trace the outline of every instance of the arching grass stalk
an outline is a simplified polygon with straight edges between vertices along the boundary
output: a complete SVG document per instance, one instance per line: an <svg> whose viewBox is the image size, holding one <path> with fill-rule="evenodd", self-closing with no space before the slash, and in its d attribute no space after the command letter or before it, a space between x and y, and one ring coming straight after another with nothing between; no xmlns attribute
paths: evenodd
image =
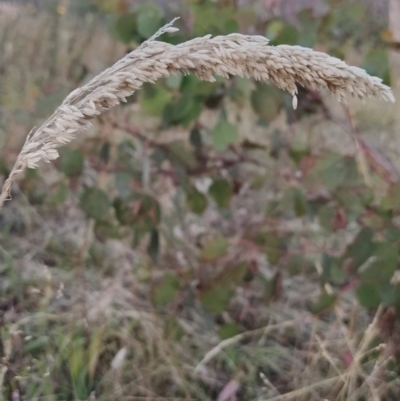
<svg viewBox="0 0 400 401"><path fill-rule="evenodd" d="M363 69L351 66L336 58L320 52L298 46L270 46L266 37L235 34L213 37L209 35L191 40L176 46L155 40L160 34L176 32L177 28L173 27L174 20L159 30L154 36L82 87L69 94L62 104L44 124L30 132L0 195L0 208L10 196L11 188L17 176L27 168L36 168L40 161L50 162L58 157L57 148L71 141L76 134L90 127L90 120L124 101L146 82L154 82L175 73L194 74L203 80L213 81L216 75L225 77L240 76L267 82L291 93L293 97L293 107L297 106L297 85L316 90L328 89L343 102L348 95L362 99L372 97L391 102L395 101L390 88L382 83L381 79L369 76Z"/></svg>

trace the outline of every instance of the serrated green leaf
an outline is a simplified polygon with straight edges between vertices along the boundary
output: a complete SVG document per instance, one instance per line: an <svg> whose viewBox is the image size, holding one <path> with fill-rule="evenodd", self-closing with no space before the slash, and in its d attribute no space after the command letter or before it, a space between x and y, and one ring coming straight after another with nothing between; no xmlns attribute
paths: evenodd
<svg viewBox="0 0 400 401"><path fill-rule="evenodd" d="M171 89L177 89L181 86L183 79L184 76L180 73L176 73L167 77L165 81L167 86Z"/></svg>
<svg viewBox="0 0 400 401"><path fill-rule="evenodd" d="M122 238L122 235L117 226L109 222L105 221L96 221L95 228L94 226L94 231L95 233L97 238L107 239L111 238L120 239Z"/></svg>
<svg viewBox="0 0 400 401"><path fill-rule="evenodd" d="M379 288L376 284L365 283L361 283L358 287L356 292L358 300L362 306L372 309L377 308L381 302L381 298Z"/></svg>
<svg viewBox="0 0 400 401"><path fill-rule="evenodd" d="M398 245L391 243L379 243L374 245L373 261L365 269L361 274L361 278L362 282L367 283L372 283L377 284L387 282L389 282L393 275L397 267L399 260Z"/></svg>
<svg viewBox="0 0 400 401"><path fill-rule="evenodd" d="M69 193L67 185L63 182L61 182L54 191L50 192L47 197L45 202L49 205L54 206L52 207L57 206L64 202L67 198Z"/></svg>
<svg viewBox="0 0 400 401"><path fill-rule="evenodd" d="M382 284L380 288L380 295L381 301L385 306L389 306L397 304L396 303L396 294L394 286L388 281L387 281L383 283Z"/></svg>
<svg viewBox="0 0 400 401"><path fill-rule="evenodd" d="M337 199L343 206L346 213L347 218L351 221L355 221L362 213L365 209L365 206L368 202L367 193L364 193L364 198L361 194L345 189L339 190L335 193Z"/></svg>
<svg viewBox="0 0 400 401"><path fill-rule="evenodd" d="M310 154L310 148L306 145L302 143L297 141L293 141L293 143L291 143L289 151L289 155L294 162L295 162L297 166L303 158L304 157Z"/></svg>
<svg viewBox="0 0 400 401"><path fill-rule="evenodd" d="M159 253L159 231L155 229L153 229L150 234L150 237L148 246L147 251L152 260L155 261L158 259Z"/></svg>
<svg viewBox="0 0 400 401"><path fill-rule="evenodd" d="M331 206L327 205L324 205L319 208L318 213L318 219L321 226L325 229L329 231L333 231L333 224L332 224L335 214L335 210L336 209Z"/></svg>
<svg viewBox="0 0 400 401"><path fill-rule="evenodd" d="M229 208L231 199L233 195L233 191L231 183L228 180L220 178L213 181L213 182L209 189L209 194L214 200L220 208L225 208L225 209Z"/></svg>
<svg viewBox="0 0 400 401"><path fill-rule="evenodd" d="M394 210L399 208L400 206L400 183L396 183L392 185L391 185L388 190L384 198L382 199L381 204L382 209L386 211Z"/></svg>
<svg viewBox="0 0 400 401"><path fill-rule="evenodd" d="M161 209L157 200L149 195L141 193L134 193L124 198L116 198L113 204L116 216L118 220L122 225L131 226L135 228L137 235L139 235L150 232L156 227L157 227L161 219Z"/></svg>
<svg viewBox="0 0 400 401"><path fill-rule="evenodd" d="M123 171L121 172L117 172L114 177L115 183L116 189L117 187L118 194L121 199L126 199L133 194L132 179L132 175L127 172Z"/></svg>
<svg viewBox="0 0 400 401"><path fill-rule="evenodd" d="M279 236L275 233L271 232L258 232L254 240L254 243L262 248L265 252L267 256L268 262L272 265L277 265L286 251L290 237L285 235Z"/></svg>
<svg viewBox="0 0 400 401"><path fill-rule="evenodd" d="M180 341L183 336L184 336L185 332L181 325L180 325L178 320L173 316L172 316L167 319L165 327L165 334L166 338L171 339L174 341Z"/></svg>
<svg viewBox="0 0 400 401"><path fill-rule="evenodd" d="M392 242L396 242L400 241L400 228L396 227L387 227L385 230L385 236L387 241Z"/></svg>
<svg viewBox="0 0 400 401"><path fill-rule="evenodd" d="M186 92L182 94L178 100L174 102L170 102L165 109L163 115L163 123L165 127L176 124L187 126L199 116L202 109L202 106L200 100L196 98L191 92Z"/></svg>
<svg viewBox="0 0 400 401"><path fill-rule="evenodd" d="M105 219L108 213L111 203L106 193L98 188L86 188L81 195L80 199L80 203L82 208L87 215L89 217L100 221Z"/></svg>
<svg viewBox="0 0 400 401"><path fill-rule="evenodd" d="M312 9L303 9L297 14L297 18L300 24L301 28L300 34L298 37L298 44L301 46L312 48L316 43L318 39L318 35L319 19L314 17Z"/></svg>
<svg viewBox="0 0 400 401"><path fill-rule="evenodd" d="M163 23L163 13L161 9L157 5L153 3L148 2L138 6L135 10L137 14L137 30L140 35L145 39L149 38L162 27Z"/></svg>
<svg viewBox="0 0 400 401"><path fill-rule="evenodd" d="M131 13L125 14L116 19L113 23L110 28L111 33L117 41L124 43L128 43L138 39L137 30L136 13Z"/></svg>
<svg viewBox="0 0 400 401"><path fill-rule="evenodd" d="M265 35L270 41L271 45L275 45L274 46L282 44L289 45L296 45L298 41L299 33L297 29L292 25L286 22L281 19L275 19L268 24Z"/></svg>
<svg viewBox="0 0 400 401"><path fill-rule="evenodd" d="M224 120L220 120L211 131L211 135L214 146L216 150L223 151L231 144L237 143L239 140L239 136L236 127Z"/></svg>
<svg viewBox="0 0 400 401"><path fill-rule="evenodd" d="M159 85L153 85L151 89L146 89L145 97L141 101L141 105L144 111L148 114L152 116L159 116L164 110L167 105L169 105L172 99L173 95L171 92Z"/></svg>
<svg viewBox="0 0 400 401"><path fill-rule="evenodd" d="M282 202L283 207L286 207L294 211L297 217L300 217L305 215L307 211L308 207L307 199L303 193L300 188L292 186L285 193Z"/></svg>
<svg viewBox="0 0 400 401"><path fill-rule="evenodd" d="M229 245L229 241L226 238L222 237L217 237L205 244L201 253L201 260L206 261L212 261L220 257L225 254L228 249Z"/></svg>
<svg viewBox="0 0 400 401"><path fill-rule="evenodd" d="M157 283L152 286L151 294L153 303L159 306L167 304L174 300L178 292L180 287L180 283L178 277L172 274L168 273L163 277L161 281Z"/></svg>
<svg viewBox="0 0 400 401"><path fill-rule="evenodd" d="M201 132L198 128L193 128L190 133L190 142L193 147L197 150L199 150L203 145L203 141L202 137Z"/></svg>
<svg viewBox="0 0 400 401"><path fill-rule="evenodd" d="M196 165L196 161L193 149L188 146L186 141L177 140L169 143L166 147L169 155L173 160L182 164L186 167L194 168Z"/></svg>
<svg viewBox="0 0 400 401"><path fill-rule="evenodd" d="M228 306L230 302L231 297L232 297L235 291L230 288L222 287L216 286L218 287L214 287L204 290L200 295L200 300L204 308L208 309L210 312L217 313L221 313L225 311Z"/></svg>
<svg viewBox="0 0 400 401"><path fill-rule="evenodd" d="M229 322L231 323L227 323L220 327L218 332L219 334L220 339L223 340L233 337L238 334L240 333L240 329L237 323L233 322Z"/></svg>
<svg viewBox="0 0 400 401"><path fill-rule="evenodd" d="M262 83L257 85L256 90L252 92L251 97L251 103L254 110L257 114L265 120L270 121L277 117L280 111L283 104L283 92L276 88Z"/></svg>
<svg viewBox="0 0 400 401"><path fill-rule="evenodd" d="M347 269L351 272L355 273L359 267L369 259L374 253L377 245L373 242L374 232L369 228L362 228L353 241L347 248L342 258L343 263L347 262Z"/></svg>
<svg viewBox="0 0 400 401"><path fill-rule="evenodd" d="M291 276L297 275L300 274L306 274L310 272L315 270L311 262L304 255L300 254L291 254L285 264L286 269Z"/></svg>
<svg viewBox="0 0 400 401"><path fill-rule="evenodd" d="M380 77L385 85L390 85L390 68L388 54L387 50L383 48L378 49L372 49L366 56L363 63L362 62L361 68L363 68L371 75Z"/></svg>
<svg viewBox="0 0 400 401"><path fill-rule="evenodd" d="M244 263L238 263L231 266L229 266L222 270L222 272L217 275L213 280L213 286L228 287L234 288L241 283L242 283L248 271L248 266Z"/></svg>
<svg viewBox="0 0 400 401"><path fill-rule="evenodd" d="M60 170L66 175L71 177L78 176L82 173L84 164L84 158L82 152L75 150L69 149L65 149L61 152L60 159Z"/></svg>
<svg viewBox="0 0 400 401"><path fill-rule="evenodd" d="M107 141L103 143L100 149L99 154L100 159L105 163L108 163L110 156L111 145L109 141Z"/></svg>
<svg viewBox="0 0 400 401"><path fill-rule="evenodd" d="M236 77L234 81L234 84L229 89L229 94L233 100L235 102L240 106L244 106L252 91L253 87L253 83L249 79L240 77Z"/></svg>
<svg viewBox="0 0 400 401"><path fill-rule="evenodd" d="M334 190L341 186L353 186L358 183L359 176L357 164L354 158L348 157L344 157L338 154L331 152L317 162L310 173L309 178L313 184L320 183L330 190Z"/></svg>
<svg viewBox="0 0 400 401"><path fill-rule="evenodd" d="M324 282L328 281L333 284L338 285L342 285L347 281L347 276L341 265L339 258L324 253L322 256L321 265L322 263L323 273L321 280Z"/></svg>
<svg viewBox="0 0 400 401"><path fill-rule="evenodd" d="M338 298L336 294L329 294L325 292L322 292L317 301L311 306L310 310L314 315L318 315L332 308L336 302Z"/></svg>
<svg viewBox="0 0 400 401"><path fill-rule="evenodd" d="M197 214L201 214L206 210L207 206L207 199L205 195L200 192L194 187L189 187L187 191L186 192L186 203L190 211Z"/></svg>

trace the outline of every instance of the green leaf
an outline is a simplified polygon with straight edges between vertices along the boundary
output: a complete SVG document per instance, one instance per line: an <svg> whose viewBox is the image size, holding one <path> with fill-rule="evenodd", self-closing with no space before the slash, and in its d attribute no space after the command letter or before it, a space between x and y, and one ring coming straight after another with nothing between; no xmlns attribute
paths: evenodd
<svg viewBox="0 0 400 401"><path fill-rule="evenodd" d="M305 215L307 211L308 205L307 200L300 188L292 186L285 193L282 202L283 206L288 208L294 211L297 217L300 217Z"/></svg>
<svg viewBox="0 0 400 401"><path fill-rule="evenodd" d="M234 293L234 290L230 288L215 286L217 287L212 287L203 291L200 295L200 300L203 306L211 312L216 313L220 313L224 312L229 305L230 300Z"/></svg>
<svg viewBox="0 0 400 401"><path fill-rule="evenodd" d="M301 46L312 48L316 43L318 39L318 32L319 22L318 18L314 17L312 9L304 9L297 14L297 18L299 22L301 27L298 43Z"/></svg>
<svg viewBox="0 0 400 401"><path fill-rule="evenodd" d="M356 160L353 158L345 156L345 157L342 156L333 152L330 152L316 163L309 176L312 184L321 183L329 190L334 190L341 186L347 186L345 187L353 186L358 183L359 175Z"/></svg>
<svg viewBox="0 0 400 401"><path fill-rule="evenodd" d="M391 306L396 304L396 294L394 286L388 281L383 283L382 284L380 288L380 294L381 302L386 306Z"/></svg>
<svg viewBox="0 0 400 401"><path fill-rule="evenodd" d="M150 234L150 238L148 246L147 251L152 260L155 261L158 259L159 253L159 234L158 230L154 229L153 229Z"/></svg>
<svg viewBox="0 0 400 401"><path fill-rule="evenodd" d="M36 109L35 113L40 117L48 114L54 109L54 105L62 104L63 99L65 99L68 94L68 89L65 87L57 90L55 90L45 94L43 93L38 99L36 103Z"/></svg>
<svg viewBox="0 0 400 401"><path fill-rule="evenodd" d="M278 236L277 233L259 233L258 239L257 237L254 243L258 243L266 250L267 258L270 264L274 265L278 264L282 257L285 253L287 249L290 238L289 236Z"/></svg>
<svg viewBox="0 0 400 401"><path fill-rule="evenodd" d="M347 190L346 188L342 190L338 190L335 195L338 200L343 206L346 213L347 218L351 221L356 221L357 219L362 213L365 209L365 206L368 202L367 193L365 193L363 198L362 194Z"/></svg>
<svg viewBox="0 0 400 401"><path fill-rule="evenodd" d="M252 91L253 85L253 84L250 79L239 77L235 77L234 82L234 83L229 89L229 94L235 103L236 102L239 106L243 107L244 106Z"/></svg>
<svg viewBox="0 0 400 401"><path fill-rule="evenodd" d="M170 102L165 109L163 115L163 124L167 127L171 125L178 124L185 126L187 126L193 121L200 115L202 109L202 105L199 99L195 98L191 92L185 92L177 101L172 103Z"/></svg>
<svg viewBox="0 0 400 401"><path fill-rule="evenodd" d="M336 212L334 208L332 206L328 205L324 205L319 208L318 213L318 219L321 226L325 229L329 231L333 231L333 220Z"/></svg>
<svg viewBox="0 0 400 401"><path fill-rule="evenodd" d="M200 215L201 214L206 210L207 206L207 199L205 195L198 191L195 187L191 186L192 187L189 187L186 193L186 202L189 209L192 212Z"/></svg>
<svg viewBox="0 0 400 401"><path fill-rule="evenodd" d="M161 209L157 200L149 195L141 193L134 193L125 198L116 198L113 205L114 206L116 217L121 224L128 226L133 226L139 235L140 234L150 232L156 227L157 227L161 219Z"/></svg>
<svg viewBox="0 0 400 401"><path fill-rule="evenodd" d="M267 148L267 146L259 143L254 142L248 139L244 139L246 140L242 141L241 145L244 150L266 150Z"/></svg>
<svg viewBox="0 0 400 401"><path fill-rule="evenodd" d="M248 271L248 267L246 263L242 262L243 263L238 263L227 267L222 270L222 272L217 275L213 280L213 284L214 286L234 288L243 282Z"/></svg>
<svg viewBox="0 0 400 401"><path fill-rule="evenodd" d="M254 110L260 117L268 121L270 121L277 117L283 105L283 92L276 88L260 82L257 86L256 90L252 92L251 97L251 103Z"/></svg>
<svg viewBox="0 0 400 401"><path fill-rule="evenodd" d="M215 126L212 130L211 133L213 143L216 150L223 151L231 144L237 143L239 140L239 136L236 127L224 120L220 120Z"/></svg>
<svg viewBox="0 0 400 401"><path fill-rule="evenodd" d="M373 241L374 233L370 228L362 228L353 241L347 248L342 258L343 263L347 263L348 271L355 273L360 266L364 263L374 254L376 245Z"/></svg>
<svg viewBox="0 0 400 401"><path fill-rule="evenodd" d="M373 49L367 54L361 67L365 69L370 75L380 77L385 85L390 85L390 68L389 63L388 54L387 49L381 48L379 49Z"/></svg>
<svg viewBox="0 0 400 401"><path fill-rule="evenodd" d="M133 192L132 181L132 175L127 172L123 171L121 172L117 172L114 177L116 189L117 189L119 197L122 199L126 199L130 196L131 196Z"/></svg>
<svg viewBox="0 0 400 401"><path fill-rule="evenodd" d="M182 83L184 77L183 74L179 73L175 73L167 77L165 81L167 86L171 89L179 89Z"/></svg>
<svg viewBox="0 0 400 401"><path fill-rule="evenodd" d="M390 228L390 226L385 229L385 236L386 240L392 242L396 242L400 241L400 228L391 226Z"/></svg>
<svg viewBox="0 0 400 401"><path fill-rule="evenodd" d="M300 274L306 274L315 270L310 260L307 259L304 255L300 254L291 254L285 264L285 266L289 274L292 276Z"/></svg>
<svg viewBox="0 0 400 401"><path fill-rule="evenodd" d="M81 151L69 149L65 149L61 152L60 159L60 170L69 177L78 176L82 173L84 164L84 158Z"/></svg>
<svg viewBox="0 0 400 401"><path fill-rule="evenodd" d="M291 158L296 164L298 166L300 162L303 158L304 157L310 154L310 148L306 145L296 140L291 143L289 151L289 155Z"/></svg>
<svg viewBox="0 0 400 401"><path fill-rule="evenodd" d="M159 306L167 304L174 300L178 292L180 287L180 283L178 277L168 272L162 279L159 283L153 285L151 290L151 294L153 303Z"/></svg>
<svg viewBox="0 0 400 401"><path fill-rule="evenodd" d="M49 205L54 207L59 205L63 203L67 198L69 193L68 187L64 182L60 182L57 186L54 191L50 191L47 195L46 202Z"/></svg>
<svg viewBox="0 0 400 401"><path fill-rule="evenodd" d="M110 28L111 33L117 41L124 43L128 43L138 39L137 31L136 14L134 13L129 13L123 15L116 19Z"/></svg>
<svg viewBox="0 0 400 401"><path fill-rule="evenodd" d="M400 206L400 183L396 183L392 185L391 185L388 190L385 196L382 200L381 204L381 208L386 211L394 210L399 208Z"/></svg>
<svg viewBox="0 0 400 401"><path fill-rule="evenodd" d="M380 283L389 282L393 275L397 267L399 261L399 257L398 248L396 244L391 243L379 243L374 246L375 250L373 255L374 259L366 268L361 274L361 278L362 282L367 283L379 284Z"/></svg>
<svg viewBox="0 0 400 401"><path fill-rule="evenodd" d="M95 227L94 228L94 232L96 236L96 238L105 239L110 239L112 238L119 239L123 238L123 234L119 231L119 226L110 222L104 221L96 221Z"/></svg>
<svg viewBox="0 0 400 401"><path fill-rule="evenodd" d="M293 25L289 24L284 21L280 19L275 19L268 24L265 36L270 40L270 44L275 46L280 44L291 45L296 45L298 41L299 32Z"/></svg>
<svg viewBox="0 0 400 401"><path fill-rule="evenodd" d="M201 131L197 128L196 127L192 129L190 133L190 142L193 147L197 150L199 150L201 149L203 145L203 141L201 133Z"/></svg>
<svg viewBox="0 0 400 401"><path fill-rule="evenodd" d="M185 331L184 330L177 319L173 316L172 316L167 319L165 326L165 334L166 338L170 339L176 342L181 340L184 335L185 335Z"/></svg>
<svg viewBox="0 0 400 401"><path fill-rule="evenodd" d="M374 309L378 307L381 302L381 297L380 293L379 288L376 284L365 283L361 283L358 287L356 293L357 293L357 297L361 305L365 307L370 309Z"/></svg>
<svg viewBox="0 0 400 401"><path fill-rule="evenodd" d="M201 260L209 262L214 260L220 257L225 254L228 249L229 245L229 241L226 238L222 237L217 237L205 244L201 253Z"/></svg>
<svg viewBox="0 0 400 401"><path fill-rule="evenodd" d="M220 208L228 209L230 204L231 199L233 195L233 191L231 183L228 180L220 178L213 181L213 182L209 189L209 194L215 201Z"/></svg>
<svg viewBox="0 0 400 401"><path fill-rule="evenodd" d="M170 104L173 94L169 91L160 85L152 85L151 90L148 86L143 92L145 96L141 99L141 105L144 111L148 114L152 116L159 116L164 110L167 105Z"/></svg>
<svg viewBox="0 0 400 401"><path fill-rule="evenodd" d="M136 9L137 17L137 29L139 34L145 39L149 38L162 27L163 23L163 13L161 9L156 5L152 3L148 2L138 6Z"/></svg>
<svg viewBox="0 0 400 401"><path fill-rule="evenodd" d="M190 2L187 4L191 4L192 15L194 18L194 28L192 33L195 37L210 34L215 35L233 33L239 31L238 23L232 18L234 17L233 13L234 9L231 7L219 7L217 3L213 4L209 2L205 3L197 2Z"/></svg>
<svg viewBox="0 0 400 401"><path fill-rule="evenodd" d="M169 156L177 162L184 165L185 167L194 168L196 165L196 161L193 149L189 147L186 141L177 140L169 143L166 147L168 151Z"/></svg>
<svg viewBox="0 0 400 401"><path fill-rule="evenodd" d="M235 336L240 333L240 329L236 322L231 322L225 324L219 328L219 336L221 340L224 340Z"/></svg>
<svg viewBox="0 0 400 401"><path fill-rule="evenodd" d="M314 315L318 315L332 308L336 302L338 298L336 294L329 294L325 292L322 292L317 301L311 306L310 310Z"/></svg>
<svg viewBox="0 0 400 401"><path fill-rule="evenodd" d="M324 253L322 256L322 260L321 262L323 270L323 274L321 278L323 282L329 281L331 283L337 285L342 285L347 281L347 276L340 263L340 259Z"/></svg>
<svg viewBox="0 0 400 401"><path fill-rule="evenodd" d="M109 209L111 205L109 198L105 192L98 188L86 188L81 195L80 199L80 203L82 208L87 215L89 217L99 221L104 220L107 216Z"/></svg>

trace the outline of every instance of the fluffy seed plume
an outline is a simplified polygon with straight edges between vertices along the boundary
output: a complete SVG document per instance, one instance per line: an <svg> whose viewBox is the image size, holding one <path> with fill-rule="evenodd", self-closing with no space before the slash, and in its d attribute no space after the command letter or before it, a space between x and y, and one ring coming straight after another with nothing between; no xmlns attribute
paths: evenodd
<svg viewBox="0 0 400 401"><path fill-rule="evenodd" d="M90 120L124 101L146 82L153 83L159 79L178 72L185 74L196 74L201 80L214 81L216 74L223 77L236 76L252 78L269 83L292 94L293 98L293 107L297 108L297 85L312 89L320 90L327 89L343 102L347 94L361 99L374 97L391 102L395 101L391 89L383 84L381 79L369 76L365 71L326 54L298 46L269 46L266 37L237 34L212 37L208 35L185 42L176 46L154 40L162 34L176 32L177 28L173 27L174 20L159 30L154 36L82 87L74 90L48 120L40 127L30 133L0 194L0 208L10 196L11 188L17 176L27 168L36 168L40 161L50 162L58 157L57 148L71 141L76 134L90 127Z"/></svg>

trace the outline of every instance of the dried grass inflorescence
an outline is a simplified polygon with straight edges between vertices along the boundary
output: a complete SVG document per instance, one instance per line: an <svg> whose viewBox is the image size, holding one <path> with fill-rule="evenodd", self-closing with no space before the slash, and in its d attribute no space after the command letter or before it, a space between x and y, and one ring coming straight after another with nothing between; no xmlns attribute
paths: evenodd
<svg viewBox="0 0 400 401"><path fill-rule="evenodd" d="M297 85L318 90L327 89L337 96L340 101L344 101L347 94L361 99L374 97L391 102L395 101L391 89L383 84L381 79L369 76L365 71L326 54L298 46L269 46L266 37L237 34L213 37L209 35L191 40L176 46L154 40L162 34L174 32L178 30L173 26L174 20L158 31L154 36L82 87L74 90L48 120L39 128L30 132L0 195L0 209L10 194L12 185L18 175L28 168L36 168L41 159L48 162L58 157L57 148L71 141L76 134L90 127L90 120L124 101L146 82L152 82L178 72L185 74L196 74L201 80L213 81L217 75L229 78L230 75L246 77L267 82L293 94L293 107L297 105Z"/></svg>

